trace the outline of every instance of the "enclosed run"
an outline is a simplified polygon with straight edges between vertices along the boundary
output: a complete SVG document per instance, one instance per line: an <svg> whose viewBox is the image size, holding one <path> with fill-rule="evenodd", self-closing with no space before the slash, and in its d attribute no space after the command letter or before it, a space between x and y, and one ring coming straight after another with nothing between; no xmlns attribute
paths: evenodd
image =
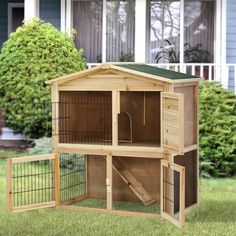
<svg viewBox="0 0 236 236"><path fill-rule="evenodd" d="M198 83L200 79L189 75L142 64L104 64L45 82L51 85L52 91L52 142L53 154L44 158L53 162L52 167L53 182L51 187L52 195L50 200L41 201L18 205L14 203L13 193L8 195L10 211L24 210L30 207L53 206L71 209L104 211L124 215L140 215L148 217L168 219L179 227L184 225L186 209L190 209L198 206L198 186L199 178L198 167L199 163L198 154ZM13 159L8 165L8 169L12 170L12 166L20 163ZM41 157L33 157L29 161L37 160ZM11 185L8 193L15 187ZM13 178L11 173L8 177Z"/></svg>

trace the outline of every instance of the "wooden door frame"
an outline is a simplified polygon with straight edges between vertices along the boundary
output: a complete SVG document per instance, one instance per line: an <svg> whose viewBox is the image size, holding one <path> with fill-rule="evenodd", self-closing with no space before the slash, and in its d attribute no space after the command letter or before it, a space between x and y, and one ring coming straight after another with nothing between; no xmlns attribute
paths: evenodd
<svg viewBox="0 0 236 236"><path fill-rule="evenodd" d="M161 173L160 178L160 187L161 185L160 192L160 213L162 217L168 220L175 225L180 228L184 228L183 227L185 223L185 169L184 167L168 161L163 159L161 160L160 173ZM180 183L179 188L180 186L179 194L180 192L179 201L179 220L176 219L172 216L165 212L164 213L163 206L163 193L164 195L163 186L164 188L163 179L163 169L164 167L177 172L180 174Z"/></svg>

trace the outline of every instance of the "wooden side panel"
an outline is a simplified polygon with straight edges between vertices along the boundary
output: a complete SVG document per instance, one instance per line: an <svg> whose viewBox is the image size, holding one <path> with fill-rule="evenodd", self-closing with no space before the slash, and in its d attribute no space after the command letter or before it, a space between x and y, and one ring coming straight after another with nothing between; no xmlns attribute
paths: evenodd
<svg viewBox="0 0 236 236"><path fill-rule="evenodd" d="M180 93L184 95L184 116L185 114L184 120L185 118L184 127L184 146L186 147L195 144L197 144L197 115L198 117L197 110L196 92L194 84L191 86L178 87L174 88L175 93Z"/></svg>
<svg viewBox="0 0 236 236"><path fill-rule="evenodd" d="M184 144L184 98L182 94L165 92L166 93L161 93L162 95L162 146L165 150L170 152L171 153L183 154Z"/></svg>
<svg viewBox="0 0 236 236"><path fill-rule="evenodd" d="M119 157L132 174L142 185L149 194L159 203L160 201L160 159L155 159L127 157L125 158ZM106 199L106 159L102 156L96 156L88 155L88 196L91 198L97 198ZM140 201L138 198L116 172L113 169L113 200L134 201Z"/></svg>

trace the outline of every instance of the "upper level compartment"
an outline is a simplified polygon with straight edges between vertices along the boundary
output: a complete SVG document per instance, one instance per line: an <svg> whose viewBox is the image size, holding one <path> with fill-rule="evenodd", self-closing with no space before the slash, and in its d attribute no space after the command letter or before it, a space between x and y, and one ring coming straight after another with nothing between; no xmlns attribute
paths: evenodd
<svg viewBox="0 0 236 236"><path fill-rule="evenodd" d="M131 92L120 92L120 112L118 115L118 144L122 146L143 146L160 147L160 92L153 92L141 91Z"/></svg>
<svg viewBox="0 0 236 236"><path fill-rule="evenodd" d="M107 155L132 155L144 157L152 157L157 158L159 152L165 151L170 153L181 154L196 148L198 144L197 128L197 107L198 79L187 75L142 64L122 64L118 65L106 64L102 65L58 78L47 82L52 85L52 100L53 108L52 112L53 122L52 126L53 132L53 147L60 148L77 150L84 153Z"/></svg>

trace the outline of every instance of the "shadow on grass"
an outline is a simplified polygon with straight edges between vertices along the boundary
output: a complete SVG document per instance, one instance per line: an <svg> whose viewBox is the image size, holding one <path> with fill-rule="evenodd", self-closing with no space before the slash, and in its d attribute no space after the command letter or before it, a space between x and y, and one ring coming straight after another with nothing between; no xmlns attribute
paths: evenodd
<svg viewBox="0 0 236 236"><path fill-rule="evenodd" d="M200 204L200 207L187 215L187 221L192 223L199 222L236 222L236 198L235 201L213 201L211 200L207 201L205 200L203 204Z"/></svg>

